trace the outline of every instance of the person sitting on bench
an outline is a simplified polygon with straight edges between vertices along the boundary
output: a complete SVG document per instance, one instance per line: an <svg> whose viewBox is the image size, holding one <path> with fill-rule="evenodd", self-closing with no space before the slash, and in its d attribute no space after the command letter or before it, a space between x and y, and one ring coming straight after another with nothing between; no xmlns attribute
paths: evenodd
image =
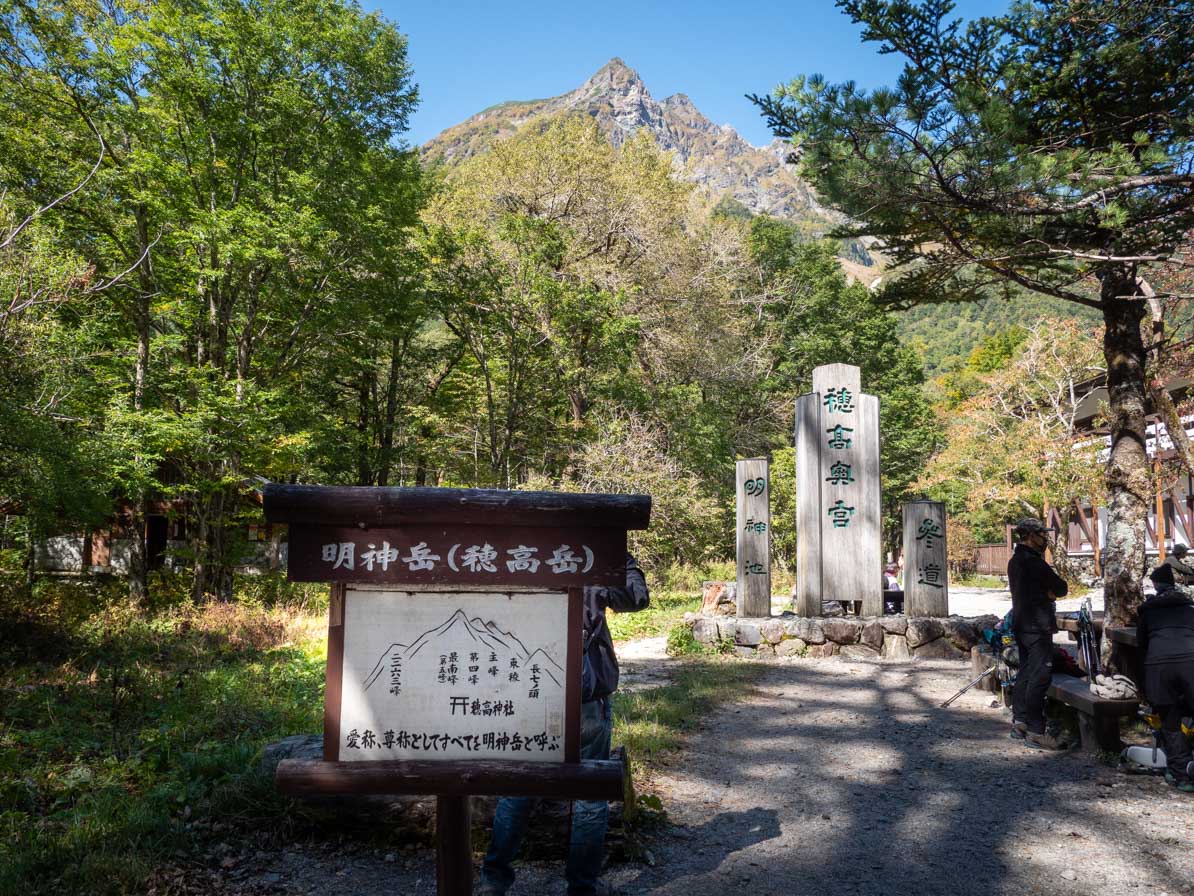
<svg viewBox="0 0 1194 896"><path fill-rule="evenodd" d="M1162 720L1161 738L1167 761L1166 779L1180 791L1194 794L1194 782L1190 774L1192 753L1181 727L1183 715L1194 715L1194 603L1189 594L1175 585L1173 567L1164 563L1149 574L1156 587L1156 593L1141 605L1138 612L1137 641L1141 664L1138 679L1142 684L1145 697Z"/></svg>
<svg viewBox="0 0 1194 896"><path fill-rule="evenodd" d="M1189 552L1189 548L1183 544L1176 544L1163 564L1171 569L1176 583L1182 585L1194 585L1194 569L1184 561Z"/></svg>

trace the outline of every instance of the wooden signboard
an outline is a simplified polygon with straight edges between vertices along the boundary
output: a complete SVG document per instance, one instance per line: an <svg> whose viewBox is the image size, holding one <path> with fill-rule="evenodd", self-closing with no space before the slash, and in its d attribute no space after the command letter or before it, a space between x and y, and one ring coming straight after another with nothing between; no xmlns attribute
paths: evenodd
<svg viewBox="0 0 1194 896"><path fill-rule="evenodd" d="M736 505L737 526L736 545L737 567L737 614L741 617L770 617L771 605L770 549L771 542L770 519L770 487L769 462L765 457L736 461L737 500Z"/></svg>
<svg viewBox="0 0 1194 896"><path fill-rule="evenodd" d="M323 762L285 760L277 768L278 787L292 794L367 793L437 795L438 892L452 895L472 892L469 795L547 796L581 799L621 799L626 771L618 761L580 760L580 696L583 587L593 585L625 585L626 530L647 527L650 497L444 489L358 488L270 485L265 488L264 507L269 522L289 524L289 577L294 581L331 581Z"/></svg>
<svg viewBox="0 0 1194 896"><path fill-rule="evenodd" d="M341 678L329 681L327 704L340 710L326 727L335 731L325 758L334 761L513 759L528 762L561 762L579 756L575 726L565 726L569 703L579 704L578 683L567 678L571 629L579 623L579 592L427 592L384 590L374 586L346 586L343 601Z"/></svg>

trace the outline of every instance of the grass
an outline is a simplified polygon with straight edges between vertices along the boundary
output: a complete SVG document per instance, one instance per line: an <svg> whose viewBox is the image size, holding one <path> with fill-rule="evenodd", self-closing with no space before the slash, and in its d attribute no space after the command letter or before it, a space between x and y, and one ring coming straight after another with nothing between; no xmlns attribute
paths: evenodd
<svg viewBox="0 0 1194 896"><path fill-rule="evenodd" d="M707 715L719 705L739 698L748 691L760 670L759 664L738 662L731 658L708 656L677 661L671 671L671 684L629 692L616 692L614 696L614 720L613 743L626 745L636 779L650 779L652 772L668 762L681 749L685 736L694 730Z"/></svg>
<svg viewBox="0 0 1194 896"><path fill-rule="evenodd" d="M654 590L651 595L651 602L648 608L640 612L618 614L611 612L607 613L607 621L613 639L617 641L666 635L681 620L685 612L695 612L700 609L701 601L699 594L677 591L664 591Z"/></svg>
<svg viewBox="0 0 1194 896"><path fill-rule="evenodd" d="M299 806L277 794L272 781L257 771L262 747L285 736L321 730L327 613L323 587L307 591L268 581L238 582L238 602L193 606L168 582L157 583L153 605L132 608L123 596L123 583L44 581L29 601L0 576L0 893L106 896L144 892L154 870L204 853L215 837L244 839L269 830L274 837L327 836ZM672 684L616 696L615 743L627 744L635 774L646 781L682 747L683 738L718 704L741 695L758 668L698 652L675 662ZM669 633L700 601L695 591L657 590L647 612L610 617L616 639Z"/></svg>
<svg viewBox="0 0 1194 896"><path fill-rule="evenodd" d="M115 894L142 891L146 875L169 853L196 849L207 820L244 828L285 820L289 805L255 769L261 747L278 737L320 729L325 656L324 617L308 605L213 604L201 607L185 605L149 613L92 592L90 615L77 609L77 595L52 592L71 587L55 583L36 610L16 610L8 600L0 611L0 893Z"/></svg>
<svg viewBox="0 0 1194 896"><path fill-rule="evenodd" d="M996 589L1005 590L1008 588L1006 581L995 576L983 574L974 574L959 579L953 583L963 587Z"/></svg>

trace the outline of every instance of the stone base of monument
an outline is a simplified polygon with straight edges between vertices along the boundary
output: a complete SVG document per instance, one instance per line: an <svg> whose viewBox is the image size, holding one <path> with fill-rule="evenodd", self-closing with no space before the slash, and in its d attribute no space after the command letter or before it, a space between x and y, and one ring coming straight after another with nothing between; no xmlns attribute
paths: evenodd
<svg viewBox="0 0 1194 896"><path fill-rule="evenodd" d="M980 640L982 630L998 623L998 617L991 615L969 618L954 616L941 618L892 616L874 617L800 617L790 614L768 618L745 618L701 613L685 615L684 621L691 627L695 641L713 647L731 645L737 655L753 658L806 656L811 657L841 656L854 659L882 658L899 659L970 659L972 649Z"/></svg>

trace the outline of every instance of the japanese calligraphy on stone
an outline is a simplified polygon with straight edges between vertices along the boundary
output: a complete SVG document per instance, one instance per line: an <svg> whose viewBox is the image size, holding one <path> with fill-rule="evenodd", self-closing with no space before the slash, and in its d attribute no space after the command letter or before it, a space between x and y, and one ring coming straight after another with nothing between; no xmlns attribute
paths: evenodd
<svg viewBox="0 0 1194 896"><path fill-rule="evenodd" d="M567 600L562 593L518 593L498 596L491 593L423 593L349 588L345 601L345 633L340 735L340 760L503 758L543 762L563 761L565 640L567 624Z"/></svg>
<svg viewBox="0 0 1194 896"><path fill-rule="evenodd" d="M937 502L923 500L906 503L903 508L905 568L905 608L909 614L943 616L948 614L948 563L946 518L944 504Z"/></svg>

